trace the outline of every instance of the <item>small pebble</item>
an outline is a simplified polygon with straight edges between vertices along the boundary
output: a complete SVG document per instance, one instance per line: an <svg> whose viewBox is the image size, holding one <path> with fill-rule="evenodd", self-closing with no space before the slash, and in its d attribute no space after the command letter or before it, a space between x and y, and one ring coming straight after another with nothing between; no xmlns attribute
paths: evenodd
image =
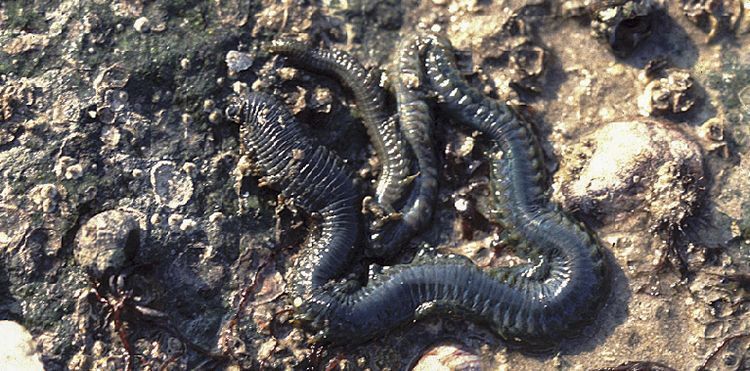
<svg viewBox="0 0 750 371"><path fill-rule="evenodd" d="M79 230L76 237L76 247L74 251L76 262L89 273L97 277L104 275L109 270L122 268L134 254L140 242L141 225L137 214L131 211L119 210L108 210L95 215L85 222Z"/></svg>
<svg viewBox="0 0 750 371"><path fill-rule="evenodd" d="M156 23L152 28L151 26L151 31L159 33L165 31L167 26L165 22L158 22L160 23Z"/></svg>
<svg viewBox="0 0 750 371"><path fill-rule="evenodd" d="M150 23L147 17L141 17L137 19L136 19L133 25L134 29L139 32L144 33L148 32L150 29Z"/></svg>
<svg viewBox="0 0 750 371"><path fill-rule="evenodd" d="M177 227L181 225L183 223L184 219L185 218L181 215L176 213L174 214L169 215L167 222L169 226L173 227Z"/></svg>
<svg viewBox="0 0 750 371"><path fill-rule="evenodd" d="M205 112L209 112L213 110L215 106L215 102L211 99L205 99L203 102L203 109Z"/></svg>
<svg viewBox="0 0 750 371"><path fill-rule="evenodd" d="M212 223L215 223L223 221L224 219L225 218L223 213L217 211L217 212L212 213L209 217L209 221Z"/></svg>
<svg viewBox="0 0 750 371"><path fill-rule="evenodd" d="M181 121L184 125L188 125L192 124L193 120L191 115L187 113L183 113L181 117Z"/></svg>
<svg viewBox="0 0 750 371"><path fill-rule="evenodd" d="M197 224L194 220L190 219L184 219L180 224L179 229L182 231L189 231L194 230Z"/></svg>
<svg viewBox="0 0 750 371"><path fill-rule="evenodd" d="M298 70L294 68L290 67L283 67L279 69L278 70L278 76L283 80L288 81L293 79L297 76Z"/></svg>
<svg viewBox="0 0 750 371"><path fill-rule="evenodd" d="M190 162L185 162L182 167L181 169L186 173L194 177L197 167L194 163Z"/></svg>
<svg viewBox="0 0 750 371"><path fill-rule="evenodd" d="M210 113L208 118L210 123L215 124L219 123L221 121L222 115L220 110L216 109L215 109Z"/></svg>
<svg viewBox="0 0 750 371"><path fill-rule="evenodd" d="M237 81L232 84L232 89L235 94L237 94L242 95L242 94L247 92L248 88L247 83Z"/></svg>

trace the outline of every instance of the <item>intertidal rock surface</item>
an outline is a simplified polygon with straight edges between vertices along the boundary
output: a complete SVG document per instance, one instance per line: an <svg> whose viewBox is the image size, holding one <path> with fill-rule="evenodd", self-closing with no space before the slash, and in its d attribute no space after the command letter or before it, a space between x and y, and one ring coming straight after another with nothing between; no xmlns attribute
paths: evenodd
<svg viewBox="0 0 750 371"><path fill-rule="evenodd" d="M750 103L750 10L743 0L523 1L519 0L325 1L313 2L260 0L185 1L9 0L0 2L0 320L21 324L34 340L33 350L46 369L403 369L417 365L499 369L750 369ZM445 35L453 45L461 77L481 95L508 104L538 140L536 184L562 202L561 211L586 224L606 253L610 289L577 337L557 340L553 349L520 348L460 314L427 317L361 344L311 347L314 336L295 326L292 270L319 218L277 193L252 170L257 164L242 151L240 130L224 116L231 97L252 92L270 93L290 108L305 135L337 156L351 172L357 194L375 196L379 178L401 179L406 194L434 175L432 217L419 225L420 232L397 246L399 255L391 260L371 257L350 268L341 289L353 294L392 265L407 264L427 245L435 256L458 252L486 271L529 266L510 229L498 225L493 211L491 166L500 153L485 136L439 108L445 103L433 94L424 95L433 124L435 174L425 174L411 165L405 173L388 164L368 136L363 108L345 82L295 65L289 58L270 54L264 45L290 36L317 48L344 50L365 67L366 81L384 92L379 101L399 128L396 57L400 42L425 31ZM398 224L398 214L369 205L368 217ZM670 61L661 72L641 78L661 61ZM399 177L382 176L386 165ZM396 210L419 210L394 202Z"/></svg>

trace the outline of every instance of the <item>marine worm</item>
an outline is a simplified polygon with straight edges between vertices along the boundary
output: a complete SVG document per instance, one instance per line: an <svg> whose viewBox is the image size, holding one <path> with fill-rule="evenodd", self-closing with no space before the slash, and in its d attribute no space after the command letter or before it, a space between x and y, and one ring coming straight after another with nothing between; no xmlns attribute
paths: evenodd
<svg viewBox="0 0 750 371"><path fill-rule="evenodd" d="M434 204L437 193L437 161L433 146L433 121L424 91L425 85L422 58L427 42L422 35L412 35L401 41L398 50L395 66L394 86L401 130L417 160L418 172L414 179L411 192L400 210L401 218L383 223L378 220L372 221L370 227L371 232L367 251L368 255L378 257L393 257L402 249L404 244L432 218Z"/></svg>
<svg viewBox="0 0 750 371"><path fill-rule="evenodd" d="M283 103L271 96L260 93L252 93L247 96L237 98L226 110L227 116L241 124L240 135L243 147L250 152L263 176L262 181L268 184L308 213L317 215L317 233L313 233L306 239L293 271L293 283L296 297L301 297L331 280L339 277L357 252L355 248L359 231L358 208L358 194L341 160L322 146L315 144L303 134L299 124Z"/></svg>
<svg viewBox="0 0 750 371"><path fill-rule="evenodd" d="M515 241L517 254L529 260L528 264L483 271L463 257L423 256L409 264L390 267L363 285L356 281L328 283L313 290L313 296L298 308L297 322L309 331L316 332L317 339L335 344L348 344L365 341L392 328L434 313L455 313L487 325L503 338L532 343L554 343L592 319L607 289L606 267L601 249L593 236L549 201L540 181L543 169L533 133L507 105L484 96L466 82L456 68L449 43L438 35L426 35L425 71L430 87L438 94L438 105L459 123L481 132L491 140L495 150L492 156L492 193L498 217Z"/></svg>
<svg viewBox="0 0 750 371"><path fill-rule="evenodd" d="M315 49L302 42L292 40L282 39L273 41L264 48L271 53L285 56L294 64L302 68L333 77L352 92L363 121L378 158L382 165L375 192L377 204L388 213L394 213L394 204L400 200L405 193L406 181L409 169L409 161L406 150L395 120L390 120L385 110L384 92L380 87L379 73L368 73L362 65L348 53L335 49Z"/></svg>

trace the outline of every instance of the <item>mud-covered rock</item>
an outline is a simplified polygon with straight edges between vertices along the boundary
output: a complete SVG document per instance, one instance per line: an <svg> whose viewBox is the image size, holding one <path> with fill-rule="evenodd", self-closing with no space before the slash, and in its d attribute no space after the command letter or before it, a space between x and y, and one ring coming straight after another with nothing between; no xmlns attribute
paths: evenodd
<svg viewBox="0 0 750 371"><path fill-rule="evenodd" d="M600 220L605 224L621 222L636 214L635 210L646 210L653 226L665 222L676 226L687 216L691 215L700 198L700 183L704 178L701 148L689 137L677 129L676 125L654 120L638 119L638 120L614 122L602 127L584 139L579 153L571 155L563 171L561 190L562 199L568 208L600 216Z"/></svg>

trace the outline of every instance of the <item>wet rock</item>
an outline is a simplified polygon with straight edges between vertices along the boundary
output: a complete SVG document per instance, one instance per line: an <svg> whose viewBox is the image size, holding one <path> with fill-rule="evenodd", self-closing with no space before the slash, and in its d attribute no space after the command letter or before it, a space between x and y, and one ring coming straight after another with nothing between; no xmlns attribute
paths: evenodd
<svg viewBox="0 0 750 371"><path fill-rule="evenodd" d="M646 84L644 91L638 98L639 113L644 116L650 116L661 115L669 113L683 113L688 111L695 105L697 98L697 94L694 85L694 81L688 70L682 69L668 68L650 73L648 77L644 77Z"/></svg>
<svg viewBox="0 0 750 371"><path fill-rule="evenodd" d="M655 12L662 8L662 2L658 0L626 0L617 2L602 2L598 5L593 5L591 26L593 34L607 43L616 55L622 57L629 55L639 44L651 34L652 25Z"/></svg>
<svg viewBox="0 0 750 371"><path fill-rule="evenodd" d="M42 363L39 356L36 351L36 346L31 334L24 327L17 323L12 321L0 321L0 334L2 334L0 341L0 369L9 370L23 370L32 371L37 370L41 371L44 370Z"/></svg>
<svg viewBox="0 0 750 371"><path fill-rule="evenodd" d="M119 210L109 210L97 214L82 225L76 237L76 247L74 255L77 263L91 274L97 277L103 276L106 272L122 268L129 259L133 258L138 247L141 243L143 216L133 211Z"/></svg>
<svg viewBox="0 0 750 371"><path fill-rule="evenodd" d="M606 370L629 371L675 371L675 369L665 364L659 362L643 361L630 361L619 364L613 367L609 367L597 369L601 371Z"/></svg>
<svg viewBox="0 0 750 371"><path fill-rule="evenodd" d="M241 27L247 23L251 10L243 0L222 0L217 3L218 7L217 12L219 17L219 21L225 24Z"/></svg>
<svg viewBox="0 0 750 371"><path fill-rule="evenodd" d="M75 93L69 91L63 92L56 97L52 107L52 123L62 125L75 122L81 117L81 107L82 103Z"/></svg>
<svg viewBox="0 0 750 371"><path fill-rule="evenodd" d="M37 100L35 91L40 90L35 87L32 80L24 78L16 80L14 79L7 79L5 75L0 75L0 146L11 143L16 139L23 129L21 123L29 114Z"/></svg>
<svg viewBox="0 0 750 371"><path fill-rule="evenodd" d="M486 369L488 365L483 362L480 356L455 345L449 344L444 345L439 345L431 348L425 352L415 365L413 371L436 371L449 370L453 371L457 370L466 371L481 370Z"/></svg>
<svg viewBox="0 0 750 371"><path fill-rule="evenodd" d="M171 161L160 161L152 167L150 174L150 181L158 202L172 209L185 205L191 198L193 191L193 183L190 174L183 169L178 170L176 164Z"/></svg>
<svg viewBox="0 0 750 371"><path fill-rule="evenodd" d="M705 362L705 366L700 369L713 370L747 370L750 365L750 337L750 333L745 332L724 337L718 341L720 345L710 355Z"/></svg>
<svg viewBox="0 0 750 371"><path fill-rule="evenodd" d="M608 124L584 139L582 146L562 171L563 175L562 194L564 204L569 208L600 215L604 224L626 220L637 215L647 215L657 224L663 222L678 224L687 216L691 214L699 198L700 182L703 178L703 160L699 146L673 125L659 121L642 119L638 120L616 122Z"/></svg>

